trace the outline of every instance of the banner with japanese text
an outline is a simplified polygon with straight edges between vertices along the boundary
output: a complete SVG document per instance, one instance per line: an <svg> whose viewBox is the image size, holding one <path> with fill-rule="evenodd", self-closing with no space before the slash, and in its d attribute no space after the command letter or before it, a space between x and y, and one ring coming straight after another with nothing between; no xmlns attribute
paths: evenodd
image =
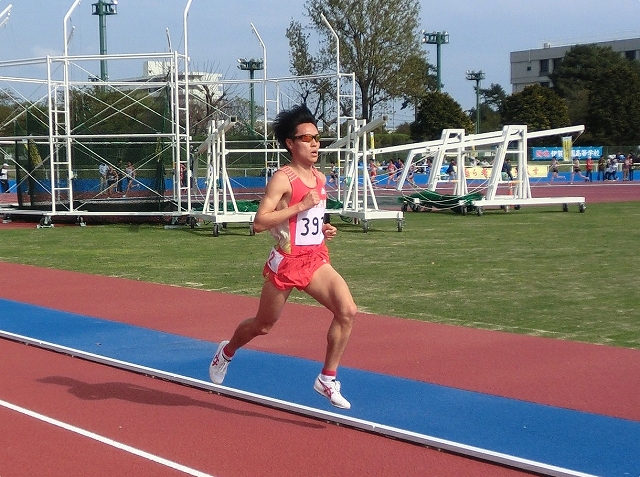
<svg viewBox="0 0 640 477"><path fill-rule="evenodd" d="M549 161L555 158L558 160L565 160L565 152L562 147L532 147L532 161ZM603 153L603 146L585 146L583 147L572 147L569 159L578 157L576 158L583 160L589 157L593 159L599 159Z"/></svg>

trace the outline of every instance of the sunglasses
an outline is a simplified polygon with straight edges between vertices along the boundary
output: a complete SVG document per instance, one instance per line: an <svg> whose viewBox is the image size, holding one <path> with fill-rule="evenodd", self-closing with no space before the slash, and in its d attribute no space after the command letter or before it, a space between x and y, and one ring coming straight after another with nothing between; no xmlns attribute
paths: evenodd
<svg viewBox="0 0 640 477"><path fill-rule="evenodd" d="M309 143L313 140L314 140L319 143L320 143L320 138L321 138L320 134L312 134L306 133L308 134L305 134L294 136L294 139L298 139L302 141L302 142Z"/></svg>

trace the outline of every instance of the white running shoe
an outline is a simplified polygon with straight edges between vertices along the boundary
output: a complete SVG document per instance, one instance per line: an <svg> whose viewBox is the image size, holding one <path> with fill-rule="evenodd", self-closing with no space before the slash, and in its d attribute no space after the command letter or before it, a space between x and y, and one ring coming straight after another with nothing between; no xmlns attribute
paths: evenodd
<svg viewBox="0 0 640 477"><path fill-rule="evenodd" d="M225 377L230 360L224 357L222 350L229 342L228 340L220 343L209 367L209 375L212 382L216 384L221 384Z"/></svg>
<svg viewBox="0 0 640 477"><path fill-rule="evenodd" d="M341 394L340 389L340 382L335 380L328 383L322 381L318 375L313 386L315 391L329 399L330 403L334 406L343 409L350 409L351 405Z"/></svg>

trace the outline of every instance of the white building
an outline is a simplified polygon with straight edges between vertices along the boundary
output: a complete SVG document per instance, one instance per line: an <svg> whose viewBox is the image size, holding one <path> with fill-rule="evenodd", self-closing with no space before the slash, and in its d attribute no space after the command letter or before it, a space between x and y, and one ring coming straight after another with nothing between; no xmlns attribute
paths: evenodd
<svg viewBox="0 0 640 477"><path fill-rule="evenodd" d="M216 100L222 97L223 93L223 87L220 81L222 77L221 73L201 72L191 71L189 74L189 93L192 97L192 99L196 98L205 101L208 93L210 100ZM170 63L163 61L151 61L144 61L143 71L143 75L140 81L162 81L170 72ZM180 79L183 79L183 75L180 75Z"/></svg>
<svg viewBox="0 0 640 477"><path fill-rule="evenodd" d="M557 67L567 51L576 45L554 46L547 43L543 48L512 52L510 54L511 76L512 93L521 92L526 86L537 84L548 87L552 85L549 76ZM601 47L611 47L613 51L618 52L629 60L640 60L640 37L631 39L619 40L592 43Z"/></svg>

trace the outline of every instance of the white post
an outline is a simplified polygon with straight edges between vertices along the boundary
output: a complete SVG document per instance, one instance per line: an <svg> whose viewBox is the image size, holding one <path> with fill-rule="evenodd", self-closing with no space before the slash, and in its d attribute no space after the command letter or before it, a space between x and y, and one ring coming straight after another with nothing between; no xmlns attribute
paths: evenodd
<svg viewBox="0 0 640 477"><path fill-rule="evenodd" d="M64 37L63 48L63 55L66 57L68 54L68 44L70 39L68 35L67 28L67 24L70 17L72 13L81 1L82 0L75 0L73 4L68 11L64 18L63 25L63 33Z"/></svg>
<svg viewBox="0 0 640 477"><path fill-rule="evenodd" d="M266 46L254 24L250 23L253 32L256 36L261 45L263 52L262 62L263 60L263 102L264 106L263 117L263 142L264 156L265 178L265 185L269 179L269 175L268 173L269 169L267 145L268 137L268 129L267 125L268 117L267 84L267 51ZM253 87L252 83L251 87Z"/></svg>

